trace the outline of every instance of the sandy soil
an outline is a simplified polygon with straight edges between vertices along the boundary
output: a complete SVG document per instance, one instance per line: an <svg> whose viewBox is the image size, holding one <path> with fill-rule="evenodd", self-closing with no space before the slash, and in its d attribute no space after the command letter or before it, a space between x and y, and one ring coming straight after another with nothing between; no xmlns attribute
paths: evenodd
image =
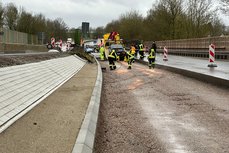
<svg viewBox="0 0 229 153"><path fill-rule="evenodd" d="M191 153L195 152L202 153L222 153L229 152L228 141L229 143L229 116L228 89L218 87L176 74L166 71L158 69L150 70L147 66L134 63L132 70L127 70L127 64L123 62L117 64L118 69L114 71L109 71L107 62L101 62L102 65L107 67L107 71L103 73L104 81L100 113L95 148L95 153L166 153Z"/></svg>
<svg viewBox="0 0 229 153"><path fill-rule="evenodd" d="M147 66L134 63L132 70L127 70L127 64L123 62L117 64L117 70L113 71L109 71L107 60L100 64L108 69L103 74L103 88L99 120L94 153L195 153L227 153L229 150L228 144L229 140L229 116L228 89L218 87L160 69L149 70ZM78 81L67 82L65 87L55 92L54 97L50 97L27 114L3 133L0 136L0 152L9 153L29 153L33 152L38 153L70 153L72 148L86 109L95 79L96 73L96 65L92 64L85 67L79 72ZM26 61L34 62L34 59ZM84 83L92 78L88 83ZM23 59L22 63L27 60ZM13 64L18 63L14 61Z"/></svg>

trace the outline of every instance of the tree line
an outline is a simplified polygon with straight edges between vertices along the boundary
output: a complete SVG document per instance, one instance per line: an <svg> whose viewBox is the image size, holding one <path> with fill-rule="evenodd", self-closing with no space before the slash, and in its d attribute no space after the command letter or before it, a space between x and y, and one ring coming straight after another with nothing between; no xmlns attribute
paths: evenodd
<svg viewBox="0 0 229 153"><path fill-rule="evenodd" d="M68 28L66 23L61 18L57 18L54 20L48 19L42 14L33 14L29 12L28 12L22 7L18 8L14 3L9 3L5 5L4 7L0 1L0 28L4 27L8 29L36 35L41 32L44 32L47 38L54 36L58 39L66 39L67 37Z"/></svg>
<svg viewBox="0 0 229 153"><path fill-rule="evenodd" d="M218 36L224 34L228 34L229 30L221 21L218 14L219 10L216 9L211 0L160 0L157 2L153 3L151 8L148 11L146 17L143 17L138 11L134 10L121 15L117 20L113 20L104 27L99 27L95 30L95 34L100 35L104 32L116 31L120 33L121 37L131 40L135 39L144 40L161 40L182 39L195 38L213 36ZM229 13L229 0L221 0L220 6L220 10L227 14Z"/></svg>
<svg viewBox="0 0 229 153"><path fill-rule="evenodd" d="M218 11L214 6L211 0L159 0L153 3L151 7L148 11L146 18L135 9L120 15L119 18L110 22L104 27L98 27L90 30L93 38L101 37L105 33L113 31L117 31L122 37L128 40L161 40L180 39L195 38L213 36L217 36L229 33L229 31L219 18ZM48 19L42 14L33 14L28 12L22 7L18 8L15 4L9 3L4 6L0 3L0 27L5 27L11 30L14 30L31 34L36 34L40 32L45 32L47 38L54 36L58 38L67 39L69 30L75 32L76 28L69 29L63 19L59 18L52 20ZM220 10L229 16L229 0L220 0Z"/></svg>

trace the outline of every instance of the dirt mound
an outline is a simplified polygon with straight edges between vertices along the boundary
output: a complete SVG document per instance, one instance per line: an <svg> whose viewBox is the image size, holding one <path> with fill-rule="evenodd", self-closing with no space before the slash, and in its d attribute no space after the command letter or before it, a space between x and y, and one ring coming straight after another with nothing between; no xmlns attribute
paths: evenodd
<svg viewBox="0 0 229 153"><path fill-rule="evenodd" d="M42 54L29 54L31 55L26 54L22 55L24 54L18 55L8 55L10 56L4 55L0 56L0 67L5 67L9 66L18 65L29 63L37 62L51 59L56 58L62 57L69 56L69 54L64 54L60 53L54 54L49 54L46 53Z"/></svg>

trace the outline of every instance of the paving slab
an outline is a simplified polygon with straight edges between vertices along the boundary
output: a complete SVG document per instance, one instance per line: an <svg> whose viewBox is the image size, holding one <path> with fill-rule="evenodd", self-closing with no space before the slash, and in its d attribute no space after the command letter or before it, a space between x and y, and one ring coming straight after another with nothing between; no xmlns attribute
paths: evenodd
<svg viewBox="0 0 229 153"><path fill-rule="evenodd" d="M0 98L1 96L0 103L0 133L3 131L19 118L29 111L46 97L56 90L60 86L78 72L87 62L76 56L68 56L68 57L53 59L35 63L6 67L0 69Z"/></svg>
<svg viewBox="0 0 229 153"><path fill-rule="evenodd" d="M101 78L98 78L97 72L98 74L99 66L96 64L90 64L88 63L66 82L58 88L35 107L9 127L0 134L0 152L9 153L29 153L33 152L42 153L58 153L56 152L65 153L69 153L73 151L73 147L76 151L82 151L75 148L76 140L84 120L85 116L89 103L97 103L96 99L100 98L100 95L98 95L98 89L101 90ZM85 144L89 142L92 146L93 140L88 141L88 138L81 138L86 142L82 141L77 146L81 146L83 152L90 152L92 148L88 148ZM97 126L93 125L93 127L88 127L88 130ZM92 94L93 95L99 98L92 98ZM98 107L97 105L94 107Z"/></svg>

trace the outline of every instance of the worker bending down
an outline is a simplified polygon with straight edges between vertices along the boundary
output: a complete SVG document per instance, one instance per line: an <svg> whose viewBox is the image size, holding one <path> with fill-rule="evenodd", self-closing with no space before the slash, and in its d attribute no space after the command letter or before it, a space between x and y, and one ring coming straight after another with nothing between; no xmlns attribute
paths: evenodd
<svg viewBox="0 0 229 153"><path fill-rule="evenodd" d="M131 54L131 51L127 51L129 52L126 52L126 56L128 65L128 69L131 69L132 68L132 64L134 60L134 54Z"/></svg>
<svg viewBox="0 0 229 153"><path fill-rule="evenodd" d="M115 70L116 68L115 62L117 58L117 56L115 50L113 50L115 49L111 50L108 56L108 58L110 70Z"/></svg>

